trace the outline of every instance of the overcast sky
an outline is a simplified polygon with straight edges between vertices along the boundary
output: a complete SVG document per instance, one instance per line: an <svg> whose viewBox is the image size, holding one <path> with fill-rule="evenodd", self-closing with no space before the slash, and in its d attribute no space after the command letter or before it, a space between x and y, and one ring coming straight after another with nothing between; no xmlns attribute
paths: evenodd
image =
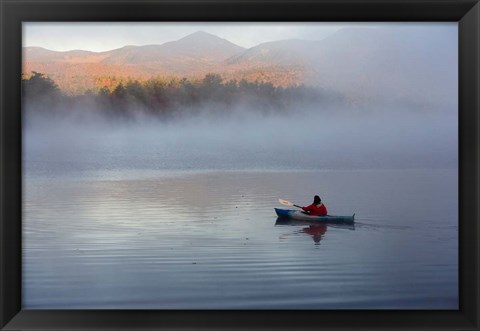
<svg viewBox="0 0 480 331"><path fill-rule="evenodd" d="M197 31L204 31L228 40L240 46L249 48L264 42L289 39L320 40L347 26L357 26L379 28L397 23L359 23L355 24L337 23L242 23L172 23L168 22L162 23L60 23L41 22L37 23L29 22L23 24L23 46L37 46L58 51L74 50L78 49L94 51L107 51L129 45L137 45L162 44L169 41L177 40ZM438 23L400 23L404 26L418 26L422 24L440 24Z"/></svg>

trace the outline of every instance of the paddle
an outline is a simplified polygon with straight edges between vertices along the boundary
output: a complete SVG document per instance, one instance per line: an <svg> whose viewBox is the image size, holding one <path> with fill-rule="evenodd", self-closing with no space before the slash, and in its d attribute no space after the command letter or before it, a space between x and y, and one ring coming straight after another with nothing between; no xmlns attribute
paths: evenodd
<svg viewBox="0 0 480 331"><path fill-rule="evenodd" d="M302 208L302 207L295 204L289 201L281 199L278 199L279 202L284 205L297 207L298 208Z"/></svg>

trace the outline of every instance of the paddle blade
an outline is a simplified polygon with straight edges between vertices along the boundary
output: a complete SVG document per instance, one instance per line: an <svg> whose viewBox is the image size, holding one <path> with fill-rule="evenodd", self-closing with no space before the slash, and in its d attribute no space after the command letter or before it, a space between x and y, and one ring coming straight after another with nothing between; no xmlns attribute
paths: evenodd
<svg viewBox="0 0 480 331"><path fill-rule="evenodd" d="M287 206L293 206L295 205L291 202L286 200L280 199L278 199L279 203L280 203Z"/></svg>

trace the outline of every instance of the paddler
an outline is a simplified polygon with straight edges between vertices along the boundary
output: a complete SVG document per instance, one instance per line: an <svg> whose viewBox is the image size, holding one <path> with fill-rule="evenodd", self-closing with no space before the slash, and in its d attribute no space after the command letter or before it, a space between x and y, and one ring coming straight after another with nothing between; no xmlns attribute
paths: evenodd
<svg viewBox="0 0 480 331"><path fill-rule="evenodd" d="M312 204L308 206L302 207L303 211L304 211L310 215L315 216L323 216L327 215L327 209L325 205L322 202L319 196L315 194L314 199L314 200Z"/></svg>

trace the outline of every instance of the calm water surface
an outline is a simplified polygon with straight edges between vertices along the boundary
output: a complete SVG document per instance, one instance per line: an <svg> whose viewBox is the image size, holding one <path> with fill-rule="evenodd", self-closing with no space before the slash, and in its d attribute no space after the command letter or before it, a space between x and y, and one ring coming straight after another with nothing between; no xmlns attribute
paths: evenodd
<svg viewBox="0 0 480 331"><path fill-rule="evenodd" d="M50 175L36 164L37 172L30 172L24 181L23 224L23 308L41 308L216 309L357 309L458 309L458 235L457 170L251 170L179 171L153 170L109 171L71 176ZM276 200L281 198L307 205L318 192L332 214L345 215L357 214L355 226L312 227L305 223L278 222L273 207L282 207Z"/></svg>

